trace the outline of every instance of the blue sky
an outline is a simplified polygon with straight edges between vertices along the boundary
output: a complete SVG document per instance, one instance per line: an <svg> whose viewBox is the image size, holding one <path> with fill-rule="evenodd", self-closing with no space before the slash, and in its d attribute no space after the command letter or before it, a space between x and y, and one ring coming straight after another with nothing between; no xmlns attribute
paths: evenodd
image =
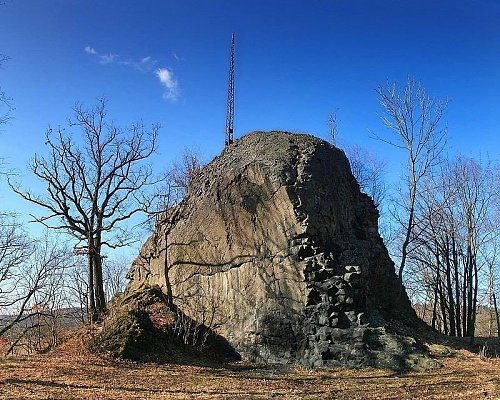
<svg viewBox="0 0 500 400"><path fill-rule="evenodd" d="M187 148L197 149L208 161L223 148L229 49L231 33L236 32L236 95L235 138L253 130L277 129L306 132L327 138L327 115L336 110L339 122L339 145L344 146L357 144L373 152L394 171L399 168L401 157L393 148L369 138L369 131L382 132L374 88L388 79L404 82L408 73L422 82L430 94L451 99L446 117L450 135L450 151L475 156L487 154L493 158L499 157L500 82L500 4L497 0L413 1L294 0L212 1L193 0L143 1L119 0L6 0L0 8L0 52L12 58L0 71L0 85L13 99L15 109L12 120L0 133L0 156L22 172L34 152L44 153L44 133L48 125L64 125L76 101L92 106L100 95L109 100L109 114L122 126L136 120L161 123L159 150L154 161L158 171L166 167ZM28 209L0 183L0 201L6 207L24 212ZM21 177L26 185L35 185L27 174Z"/></svg>

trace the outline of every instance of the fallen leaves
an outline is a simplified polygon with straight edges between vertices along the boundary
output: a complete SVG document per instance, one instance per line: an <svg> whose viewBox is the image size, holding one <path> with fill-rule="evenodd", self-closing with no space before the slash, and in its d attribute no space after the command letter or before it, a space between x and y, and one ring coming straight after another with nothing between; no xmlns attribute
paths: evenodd
<svg viewBox="0 0 500 400"><path fill-rule="evenodd" d="M433 399L500 399L500 359L483 359L462 349L451 356L442 356L443 368L430 371L399 374L387 370L373 369L351 369L309 370L299 367L278 367L262 366L246 363L234 363L221 368L169 364L165 365L145 364L108 359L84 350L77 339L73 339L60 348L48 354L0 359L0 398L47 399L254 399Z"/></svg>

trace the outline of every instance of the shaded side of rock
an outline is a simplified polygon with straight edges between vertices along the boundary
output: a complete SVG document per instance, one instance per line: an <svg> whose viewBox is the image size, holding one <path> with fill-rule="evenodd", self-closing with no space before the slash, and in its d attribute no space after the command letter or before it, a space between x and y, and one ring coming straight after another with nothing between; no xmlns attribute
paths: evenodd
<svg viewBox="0 0 500 400"><path fill-rule="evenodd" d="M211 330L188 317L175 307L169 306L160 288L156 286L145 288L115 301L98 332L88 341L88 347L92 350L128 360L159 363L208 364L240 359L238 353L221 337Z"/></svg>

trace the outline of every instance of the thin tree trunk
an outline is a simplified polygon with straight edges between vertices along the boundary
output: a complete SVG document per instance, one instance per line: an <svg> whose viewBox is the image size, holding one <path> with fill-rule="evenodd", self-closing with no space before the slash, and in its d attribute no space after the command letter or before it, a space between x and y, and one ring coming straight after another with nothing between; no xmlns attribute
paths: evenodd
<svg viewBox="0 0 500 400"><path fill-rule="evenodd" d="M437 311L438 296L437 279L436 282L434 286L434 292L433 307L432 316L431 325L433 329L436 329Z"/></svg>
<svg viewBox="0 0 500 400"><path fill-rule="evenodd" d="M454 270L455 294L455 301L456 311L455 309L456 325L455 323L457 336L462 336L461 325L460 299L460 292L459 271L458 273L459 268L458 253L456 247L456 243L454 235L452 238L452 249Z"/></svg>
<svg viewBox="0 0 500 400"><path fill-rule="evenodd" d="M463 336L467 336L467 291L468 277L467 260L465 260L463 267L464 275L463 273L462 292L462 332Z"/></svg>
<svg viewBox="0 0 500 400"><path fill-rule="evenodd" d="M489 305L488 309L489 313L488 334L489 338L494 336L494 334L495 309L494 304L494 282L493 267L492 263L488 263L488 275L489 273L488 281Z"/></svg>
<svg viewBox="0 0 500 400"><path fill-rule="evenodd" d="M443 328L442 332L446 335L450 334L449 333L448 325L447 312L446 298L443 292L442 282L440 279L439 284L439 293L440 307L441 311Z"/></svg>
<svg viewBox="0 0 500 400"><path fill-rule="evenodd" d="M403 280L403 272L405 267L406 261L408 254L408 249L410 242L413 228L414 220L414 211L415 195L412 189L410 197L410 210L408 218L408 223L406 229L405 239L402 245L402 255L398 273L399 279L401 283Z"/></svg>
<svg viewBox="0 0 500 400"><path fill-rule="evenodd" d="M494 290L492 295L493 297L493 302L496 319L497 329L497 336L500 337L500 317L496 299L496 297Z"/></svg>
<svg viewBox="0 0 500 400"><path fill-rule="evenodd" d="M432 324L432 328L436 329L437 311L438 304L439 298L439 290L440 272L440 268L439 255L436 251L435 255L436 257L436 272L434 290L434 300L433 311ZM437 247L436 245L436 249L437 251Z"/></svg>
<svg viewBox="0 0 500 400"><path fill-rule="evenodd" d="M446 275L447 289L449 308L448 306L450 329L450 335L456 336L455 319L455 309L453 297L453 292L451 278L451 271L450 250L449 237L447 234L446 237L445 256L446 262Z"/></svg>
<svg viewBox="0 0 500 400"><path fill-rule="evenodd" d="M169 306L173 306L173 295L172 288L169 275L168 252L168 231L166 228L165 233L165 249L164 268L165 282L167 294L167 301Z"/></svg>
<svg viewBox="0 0 500 400"><path fill-rule="evenodd" d="M445 297L443 293L442 281L441 276L441 261L438 242L435 240L436 273L436 287L439 299L439 303L441 312L442 328L442 332L447 335L448 333L447 315L446 310Z"/></svg>
<svg viewBox="0 0 500 400"><path fill-rule="evenodd" d="M473 279L474 281L473 273L473 269L472 250L470 244L468 244L467 255L468 282L467 303L467 336L472 338L472 329L473 307Z"/></svg>
<svg viewBox="0 0 500 400"><path fill-rule="evenodd" d="M474 278L473 295L472 306L470 334L472 340L475 336L475 327L477 311L477 307L478 285L478 272L476 255L474 253L473 260Z"/></svg>

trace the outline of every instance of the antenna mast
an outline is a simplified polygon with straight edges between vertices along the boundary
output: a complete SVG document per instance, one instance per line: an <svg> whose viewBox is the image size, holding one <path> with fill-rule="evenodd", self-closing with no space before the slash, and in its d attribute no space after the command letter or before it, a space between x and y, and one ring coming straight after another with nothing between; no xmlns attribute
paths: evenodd
<svg viewBox="0 0 500 400"><path fill-rule="evenodd" d="M230 55L230 60L229 75L228 86L227 109L226 117L225 138L225 146L228 146L233 143L233 135L234 113L234 63L235 41L235 35L233 32L232 37Z"/></svg>

